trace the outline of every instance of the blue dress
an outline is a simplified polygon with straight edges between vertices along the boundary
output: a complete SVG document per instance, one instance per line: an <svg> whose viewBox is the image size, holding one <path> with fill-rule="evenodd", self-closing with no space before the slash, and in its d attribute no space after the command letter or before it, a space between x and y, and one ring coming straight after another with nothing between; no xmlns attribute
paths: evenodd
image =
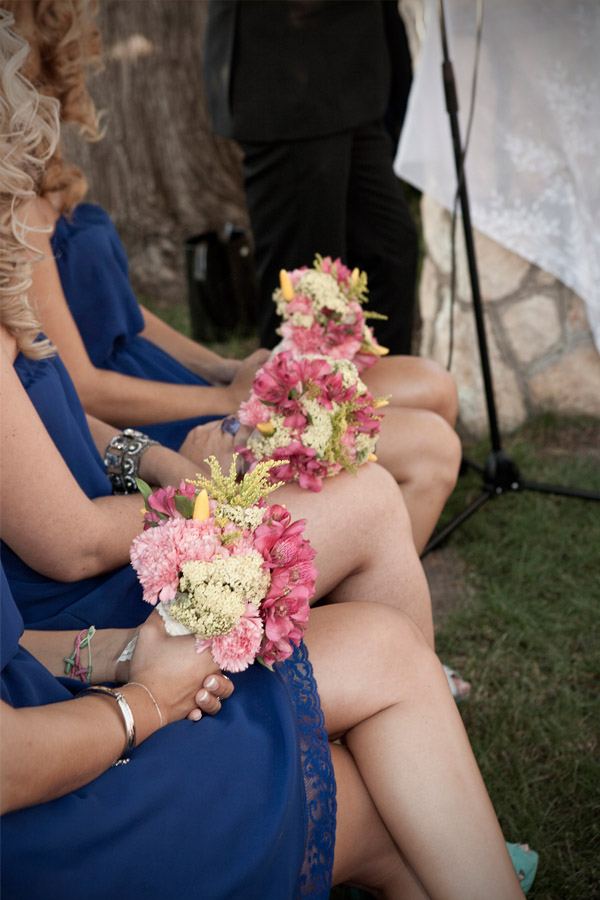
<svg viewBox="0 0 600 900"><path fill-rule="evenodd" d="M9 900L58 900L79 896L92 900L290 900L303 897L328 898L335 827L335 791L327 740L309 661L302 645L292 659L272 673L257 664L235 678L236 690L218 715L195 724L186 720L166 726L132 752L129 765L111 768L86 786L53 801L2 816L2 896ZM1 697L14 707L35 706L70 700L83 686L68 679L56 679L18 643L24 625L1 572Z"/></svg>
<svg viewBox="0 0 600 900"><path fill-rule="evenodd" d="M91 624L101 627L134 627L144 621L149 613L149 606L141 598L141 589L131 565L125 565L109 573L69 583L50 578L34 571L3 542L0 546L0 555L16 603L28 628L45 629L78 629ZM84 413L72 382L64 366L57 356L35 361L20 354L15 361L15 369L37 412L69 469L83 491L90 498L110 495L112 491L103 463L92 439ZM49 541L54 536L50 528Z"/></svg>
<svg viewBox="0 0 600 900"><path fill-rule="evenodd" d="M52 241L53 250L65 296L90 358L94 366L145 379L183 385L210 385L207 381L194 373L140 334L144 326L143 316L129 280L127 256L117 232L108 214L99 206L86 203L78 205L70 218L62 217L58 219ZM141 430L171 449L178 449L192 427L212 420L221 416L200 416L172 422L144 425ZM224 410L223 415L232 411Z"/></svg>

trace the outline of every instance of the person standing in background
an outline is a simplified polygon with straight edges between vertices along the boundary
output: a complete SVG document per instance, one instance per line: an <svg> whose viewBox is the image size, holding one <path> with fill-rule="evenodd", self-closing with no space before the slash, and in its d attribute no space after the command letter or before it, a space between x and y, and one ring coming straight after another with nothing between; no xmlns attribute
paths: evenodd
<svg viewBox="0 0 600 900"><path fill-rule="evenodd" d="M280 269L310 265L317 251L365 270L369 276L370 308L389 317L373 325L378 340L394 354L410 354L418 248L417 232L401 187L391 166L410 88L411 68L407 39L396 0L243 0L210 0L204 59L207 98L215 132L240 142L244 155L244 182L254 241L260 292L258 326L262 346L275 346L277 318L271 297Z"/></svg>

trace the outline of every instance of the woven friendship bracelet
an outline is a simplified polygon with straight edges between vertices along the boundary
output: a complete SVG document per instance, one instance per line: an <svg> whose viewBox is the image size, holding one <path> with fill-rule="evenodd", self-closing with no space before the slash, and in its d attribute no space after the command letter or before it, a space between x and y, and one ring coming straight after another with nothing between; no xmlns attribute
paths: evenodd
<svg viewBox="0 0 600 900"><path fill-rule="evenodd" d="M64 671L65 675L69 677L76 678L84 682L90 683L93 668L92 663L91 641L97 631L93 625L88 628L83 630L77 635L75 639L73 652L70 656L63 659L65 664ZM81 649L88 649L88 659L86 667L81 665Z"/></svg>

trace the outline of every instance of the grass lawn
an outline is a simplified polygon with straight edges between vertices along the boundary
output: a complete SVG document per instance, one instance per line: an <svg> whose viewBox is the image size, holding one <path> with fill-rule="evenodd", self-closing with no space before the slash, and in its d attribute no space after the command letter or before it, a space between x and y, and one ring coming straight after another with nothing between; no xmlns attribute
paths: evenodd
<svg viewBox="0 0 600 900"><path fill-rule="evenodd" d="M472 696L460 709L507 840L527 840L540 854L540 866L530 900L578 900L600 896L600 688L600 504L525 492L494 499L452 535L447 545L431 555L459 558L464 582L460 600L437 624L438 653L473 683ZM600 421L545 416L529 424L507 441L505 445L527 478L600 491ZM480 492L479 475L464 476L445 510L444 520L457 512ZM331 895L338 900L366 898L361 892L338 889ZM486 447L467 447L468 454L483 463Z"/></svg>
<svg viewBox="0 0 600 900"><path fill-rule="evenodd" d="M535 900L571 900L598 895L600 883L600 771L598 752L600 720L600 504L527 492L493 500L452 536L450 543L466 564L468 584L464 602L446 616L438 630L438 651L473 682L473 695L463 709L464 720L507 839L528 841L541 855L536 883L529 896ZM527 478L600 491L600 421L542 417L519 431L506 445ZM479 478L471 476L462 479L448 507L454 512L479 490Z"/></svg>
<svg viewBox="0 0 600 900"><path fill-rule="evenodd" d="M434 552L441 562L449 552L460 560L462 585L457 601L438 623L438 652L474 684L471 698L462 708L464 720L507 840L527 840L540 854L540 867L530 900L578 900L600 896L600 768L599 764L600 696L600 504L527 492L494 499L451 536L446 548ZM600 490L600 421L546 416L534 421L506 441L506 447L527 478ZM480 490L479 476L470 474L461 479L444 515L452 515ZM184 307L169 310L172 324L188 330ZM354 891L337 890L331 895L339 900L367 896ZM485 446L465 448L474 459L484 462ZM239 356L253 347L240 345L230 349Z"/></svg>

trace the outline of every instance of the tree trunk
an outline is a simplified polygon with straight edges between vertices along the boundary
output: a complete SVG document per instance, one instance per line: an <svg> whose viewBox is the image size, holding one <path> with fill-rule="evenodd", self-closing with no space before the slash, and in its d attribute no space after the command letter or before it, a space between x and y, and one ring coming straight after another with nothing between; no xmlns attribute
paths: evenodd
<svg viewBox="0 0 600 900"><path fill-rule="evenodd" d="M112 216L129 252L132 280L137 291L156 300L178 300L186 295L183 246L185 238L208 229L220 230L227 221L248 228L240 166L240 152L235 143L213 136L205 107L202 71L202 48L208 0L102 0L98 17L105 47L105 69L91 80L91 90L99 109L105 110L106 136L97 144L86 144L73 134L65 133L66 155L84 169L90 184L89 199L104 206Z"/></svg>

